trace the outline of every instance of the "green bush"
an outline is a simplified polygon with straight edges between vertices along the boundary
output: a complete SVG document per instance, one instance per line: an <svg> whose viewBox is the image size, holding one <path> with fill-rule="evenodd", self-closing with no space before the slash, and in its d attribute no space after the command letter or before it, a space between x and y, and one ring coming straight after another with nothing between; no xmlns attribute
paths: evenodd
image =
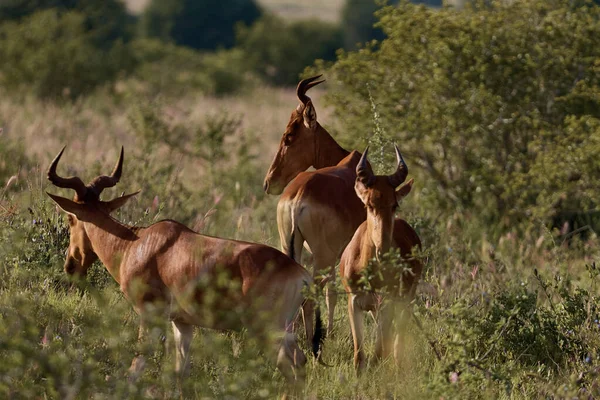
<svg viewBox="0 0 600 400"><path fill-rule="evenodd" d="M10 0L0 2L0 23L7 21L18 21L42 10L55 9L60 13L71 11L77 11L85 16L85 30L90 32L97 47L107 48L111 47L113 42L119 39L126 40L130 38L130 17L127 13L124 3L119 0Z"/></svg>
<svg viewBox="0 0 600 400"><path fill-rule="evenodd" d="M223 95L241 92L250 85L253 79L249 76L242 52L238 49L226 50L221 50L214 53L201 53L195 50L170 43L166 43L155 39L137 39L128 44L136 66L131 76L141 83L144 91L149 93L178 94L184 91L194 90L213 95Z"/></svg>
<svg viewBox="0 0 600 400"><path fill-rule="evenodd" d="M372 113L374 108L386 142L398 142L415 171L421 172L425 207L451 211L468 211L503 229L524 221L533 215L547 222L561 210L585 211L596 208L599 188L587 178L598 174L593 160L599 135L600 77L598 70L600 55L600 8L592 6L575 7L567 0L478 3L461 11L446 9L436 10L404 3L397 7L387 7L379 15L381 25L387 37L377 46L341 55L328 74L332 93L329 97L343 124L342 140L354 149L365 146L365 134L373 130ZM562 203L553 201L565 197Z"/></svg>
<svg viewBox="0 0 600 400"><path fill-rule="evenodd" d="M287 23L277 16L271 15L265 15L251 26L240 26L237 33L237 44L245 53L246 62L250 64L251 68L268 81L277 84L293 84L297 82L299 74L316 59L333 60L336 50L342 46L340 29L331 24L316 20L303 21Z"/></svg>
<svg viewBox="0 0 600 400"><path fill-rule="evenodd" d="M353 49L360 43L364 43L373 40L381 40L385 37L381 29L374 27L377 20L374 14L380 7L375 0L347 0L342 10L341 24L343 32L344 47L349 50Z"/></svg>
<svg viewBox="0 0 600 400"><path fill-rule="evenodd" d="M165 40L173 40L176 44L197 49L216 49L220 47L230 48L235 44L235 24L239 22L250 24L260 16L261 11L254 0L179 0L167 2L160 0L152 0L147 7L140 21L140 32L146 37L153 37Z"/></svg>
<svg viewBox="0 0 600 400"><path fill-rule="evenodd" d="M95 46L94 34L86 27L86 17L82 14L75 12L60 13L55 10L47 10L25 17L19 22L7 22L0 25L0 80L3 86L10 89L29 89L40 97L57 98L74 98L89 92L97 86L115 78L120 70L129 67L129 57L122 42L116 42L109 50L103 50Z"/></svg>

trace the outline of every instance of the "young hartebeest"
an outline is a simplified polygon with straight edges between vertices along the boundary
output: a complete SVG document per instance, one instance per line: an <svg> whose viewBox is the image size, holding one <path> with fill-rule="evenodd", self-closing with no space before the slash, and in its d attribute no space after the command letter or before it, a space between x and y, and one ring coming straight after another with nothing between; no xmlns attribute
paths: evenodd
<svg viewBox="0 0 600 400"><path fill-rule="evenodd" d="M99 258L141 317L140 340L147 330L147 311L158 308L172 321L176 350L176 371L185 375L189 366L189 350L194 326L218 329L238 330L244 327L262 339L270 340L267 334L273 331L281 333L274 345L277 366L289 381L302 381L306 359L291 331L291 324L301 306L309 320L312 313L312 300L306 300L302 290L313 281L310 273L281 252L265 245L229 240L198 234L180 223L170 220L161 221L146 227L126 226L109 215L138 192L106 201L99 200L103 189L115 186L120 179L123 162L123 148L115 168L110 176L99 176L86 186L79 177L62 178L55 171L63 153L64 147L52 162L48 170L48 179L57 187L73 189L76 193L73 200L47 193L67 215L70 228L70 242L64 267L67 274L84 276L92 263ZM143 355L133 359L131 371L133 377L139 375L144 363ZM319 330L315 333L313 351L318 352ZM307 337L313 338L311 322L307 327Z"/></svg>
<svg viewBox="0 0 600 400"><path fill-rule="evenodd" d="M361 156L357 151L349 152L341 147L325 129L317 122L317 115L312 101L306 94L307 90L323 82L320 75L300 81L296 91L300 103L292 115L281 140L279 148L265 178L264 189L268 194L281 194L277 210L277 221L282 251L300 263L302 250L305 241L313 254L315 274L328 273L330 282L326 289L326 299L328 311L327 333L332 333L334 311L337 301L336 291L331 282L335 277L335 265L355 231L366 218L365 207L354 191L357 165ZM407 235L417 235L406 222L404 226ZM317 171L303 172L312 165ZM327 282L318 282L322 285Z"/></svg>
<svg viewBox="0 0 600 400"><path fill-rule="evenodd" d="M389 176L375 176L367 162L368 147L363 154L356 168L355 191L367 210L367 218L356 231L343 253L340 262L340 273L344 287L348 295L348 311L354 345L354 365L360 371L366 363L363 350L363 312L369 311L377 315L378 323L376 347L376 357L380 359L389 356L392 342L392 328L398 305L413 299L422 268L422 263L412 254L421 247L420 239L404 220L393 218L399 201L411 191L413 179L401 186L407 177L408 169L397 147L395 147L398 165L395 173ZM392 248L398 248L408 269L383 260L383 256ZM398 336L394 346L394 356L397 360L397 356ZM370 270L369 263L374 257L376 262ZM365 288L365 278L369 284Z"/></svg>

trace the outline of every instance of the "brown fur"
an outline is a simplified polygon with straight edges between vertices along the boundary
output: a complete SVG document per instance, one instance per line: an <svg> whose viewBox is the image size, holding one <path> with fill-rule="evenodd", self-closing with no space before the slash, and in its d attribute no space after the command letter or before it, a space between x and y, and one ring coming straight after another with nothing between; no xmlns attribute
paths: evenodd
<svg viewBox="0 0 600 400"><path fill-rule="evenodd" d="M187 355L194 326L218 329L239 330L243 328L269 341L267 333L274 330L280 333L279 342L273 344L278 367L289 380L301 379L306 359L290 331L290 326L305 301L303 289L312 283L311 275L301 266L279 251L264 245L200 235L175 221L165 220L143 228L135 228L122 224L110 216L110 212L124 204L131 195L121 197L108 202L100 201L99 194L94 198L87 196L85 201L72 200L48 194L68 215L70 230L70 242L65 267L66 273L85 275L90 265L99 258L142 318L140 337L144 336L146 328L145 316L150 308L157 308L173 322L177 349L177 371L186 372L189 359ZM143 363L135 359L131 366L133 374L139 374ZM61 183L49 170L49 179ZM311 330L306 336L312 339L312 323ZM55 169L59 156L53 163Z"/></svg>
<svg viewBox="0 0 600 400"><path fill-rule="evenodd" d="M310 98L299 96L300 104L292 114L281 140L279 148L266 175L264 187L268 194L281 194L277 210L277 221L282 251L300 263L302 250L305 242L312 252L314 260L314 274L328 273L330 282L335 275L335 266L342 252L359 226L366 218L365 208L354 189L357 164L362 154L355 151L351 153L342 148L324 128L317 122L313 104ZM329 285L327 289L328 323L328 333L332 331L334 310L337 302L337 296L333 287ZM303 172L312 166L318 170L309 172ZM316 121L305 121L313 116ZM313 130L309 128L311 124L317 127ZM313 110L309 113L304 112L308 108Z"/></svg>
<svg viewBox="0 0 600 400"><path fill-rule="evenodd" d="M421 245L419 237L406 221L393 218L399 200L410 192L413 183L412 179L397 190L392 185L389 176L371 176L363 179L357 178L355 186L356 193L361 199L367 211L367 220L361 224L342 254L340 264L340 274L345 289L348 295L348 312L354 343L354 359L355 367L360 370L365 366L366 361L363 350L363 313L367 311L377 314L380 327L377 331L376 355L378 359L388 356L391 349L392 326L399 304L409 302L414 296L416 287L422 271L422 264L419 259L413 256L413 251L420 249ZM399 266L382 262L382 257L391 248L399 248L402 256L406 261L409 271L402 271ZM378 261L368 273L368 287L364 287L363 281L369 262L372 258ZM397 359L397 344L394 344L394 354Z"/></svg>

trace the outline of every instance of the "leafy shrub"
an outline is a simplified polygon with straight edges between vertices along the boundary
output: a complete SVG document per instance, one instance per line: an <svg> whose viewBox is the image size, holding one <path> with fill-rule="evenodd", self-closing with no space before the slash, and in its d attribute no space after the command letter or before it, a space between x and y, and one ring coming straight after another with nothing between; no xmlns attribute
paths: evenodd
<svg viewBox="0 0 600 400"><path fill-rule="evenodd" d="M173 40L176 44L197 49L216 49L220 47L232 47L235 42L235 25L238 21L249 25L260 16L261 11L254 0L181 0L166 2L159 0L152 0L145 10L140 22L140 31L147 37L156 37L164 40L168 39Z"/></svg>
<svg viewBox="0 0 600 400"><path fill-rule="evenodd" d="M537 284L532 285L526 282L504 286L499 293L484 293L478 300L458 301L450 308L442 311L445 323L443 339L439 343L444 353L443 363L439 365L443 372L433 386L440 394L460 393L461 386L464 391L471 391L489 379L498 382L509 397L513 390L520 390L532 378L542 379L578 365L595 351L590 345L588 332L598 330L597 296L585 289L575 286L568 280L558 275L549 283L539 276L536 271ZM587 384L581 379L577 385L581 387ZM523 374L525 369L536 373Z"/></svg>
<svg viewBox="0 0 600 400"><path fill-rule="evenodd" d="M436 10L406 3L385 9L379 14L381 26L388 37L377 46L341 55L330 71L329 80L340 84L329 98L341 117L344 142L354 148L363 147L365 133L372 130L370 95L374 101L388 142L397 141L412 162L423 174L425 204L436 209L472 211L487 221L499 222L504 229L533 215L547 222L560 210L586 211L597 206L598 188L584 177L597 174L591 162L599 133L597 121L600 88L597 61L600 57L600 8L593 6L573 7L570 1L555 0L549 1L477 3L461 12L451 9ZM551 204L552 199L562 196L569 201ZM538 204L540 190L544 199Z"/></svg>
<svg viewBox="0 0 600 400"><path fill-rule="evenodd" d="M123 45L118 42L108 50L102 50L95 46L93 35L86 27L86 16L76 12L59 13L55 10L47 10L25 17L19 22L6 22L0 26L0 80L3 86L10 89L28 88L40 97L59 98L75 98L114 78L121 69L128 67L128 57Z"/></svg>
<svg viewBox="0 0 600 400"><path fill-rule="evenodd" d="M11 20L18 21L42 10L55 9L60 13L71 11L75 11L85 16L85 29L92 37L96 46L104 48L110 48L113 42L119 39L126 40L130 38L130 20L123 2L118 0L12 0L0 2L0 23Z"/></svg>
<svg viewBox="0 0 600 400"><path fill-rule="evenodd" d="M192 49L183 47L153 39L138 39L130 43L131 54L137 65L131 76L141 82L144 91L151 93L178 94L183 91L196 90L207 94L222 95L240 92L250 85L252 79L248 75L243 60L243 56L239 50L224 50L213 53L201 53Z"/></svg>
<svg viewBox="0 0 600 400"><path fill-rule="evenodd" d="M380 7L375 0L346 0L345 4L342 10L341 24L343 32L344 47L349 50L353 49L360 43L364 43L373 40L381 40L385 37L381 29L374 27L377 20L374 14Z"/></svg>
<svg viewBox="0 0 600 400"><path fill-rule="evenodd" d="M271 15L266 15L250 26L240 26L237 33L238 46L244 51L245 59L258 74L270 82L277 84L296 84L299 75L307 65L311 64L316 59L330 60L334 58L336 50L342 47L340 29L331 24L316 20L302 21L287 23L277 16Z"/></svg>

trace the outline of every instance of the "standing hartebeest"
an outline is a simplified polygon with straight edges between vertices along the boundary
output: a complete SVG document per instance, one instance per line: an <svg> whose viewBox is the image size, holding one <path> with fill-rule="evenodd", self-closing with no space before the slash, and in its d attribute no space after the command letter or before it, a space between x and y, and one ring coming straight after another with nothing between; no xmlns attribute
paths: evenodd
<svg viewBox="0 0 600 400"><path fill-rule="evenodd" d="M306 94L307 90L324 81L317 81L321 75L300 81L296 91L300 103L292 115L281 140L279 149L267 173L264 184L265 191L270 194L282 194L277 207L277 221L282 250L296 260L300 262L303 245L305 241L313 253L315 274L326 271L329 275L329 282L335 278L335 265L345 247L358 227L367 218L364 206L354 191L357 165L361 156L359 152L349 152L342 148L318 122L315 109L310 98ZM331 281L326 290L326 297L328 312L327 332L332 332L334 311L337 301L337 295ZM407 234L416 234L410 226L405 223ZM312 165L317 171L303 172Z"/></svg>
<svg viewBox="0 0 600 400"><path fill-rule="evenodd" d="M67 273L85 276L88 267L99 258L141 317L140 340L146 334L148 310L157 308L171 319L175 336L177 372L186 373L189 365L189 350L194 326L218 329L237 330L244 327L262 339L273 340L266 334L273 330L282 334L274 343L277 366L288 380L302 380L306 359L291 331L291 324L301 306L309 321L312 314L312 301L306 301L302 290L313 281L310 273L281 252L265 245L223 239L199 234L172 220L165 220L143 228L126 226L109 215L138 192L106 201L99 200L103 189L115 186L120 179L123 161L123 149L111 176L99 176L86 186L79 177L62 178L55 171L63 153L64 147L48 168L48 179L57 187L74 189L76 193L73 200L47 193L67 215L70 228L70 242L64 268ZM132 361L131 375L138 375L143 367L143 355ZM318 329L314 338L313 352L318 353L319 333ZM307 326L307 337L312 338L312 320Z"/></svg>
<svg viewBox="0 0 600 400"><path fill-rule="evenodd" d="M368 148L363 154L356 169L357 176L355 186L355 191L367 210L367 218L356 231L352 239L342 254L340 265L340 273L344 287L348 295L348 310L354 345L354 365L359 371L366 364L363 349L363 312L368 311L378 314L380 328L377 329L376 356L380 359L389 355L391 345L393 321L398 303L412 300L422 271L422 263L413 256L413 250L421 247L420 239L404 220L393 218L399 201L411 191L413 179L401 186L408 174L408 169L397 147L395 147L398 164L396 172L389 176L375 176L367 162ZM383 256L392 248L397 248L409 268L405 269L401 266L383 260ZM374 257L377 261L370 270L369 263ZM397 358L397 339L394 348L394 357ZM368 283L365 289L365 279Z"/></svg>

